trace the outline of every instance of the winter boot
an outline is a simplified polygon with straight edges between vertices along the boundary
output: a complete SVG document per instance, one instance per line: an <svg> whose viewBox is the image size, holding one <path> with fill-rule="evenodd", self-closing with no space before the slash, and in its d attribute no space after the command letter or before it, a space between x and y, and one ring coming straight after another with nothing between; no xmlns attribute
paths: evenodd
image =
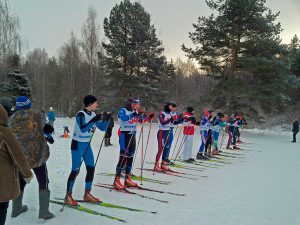
<svg viewBox="0 0 300 225"><path fill-rule="evenodd" d="M109 138L105 138L105 147L108 147L109 145Z"/></svg>
<svg viewBox="0 0 300 225"><path fill-rule="evenodd" d="M39 218L42 219L50 219L54 217L56 216L50 212L49 209L50 191L48 190L40 190L39 193Z"/></svg>
<svg viewBox="0 0 300 225"><path fill-rule="evenodd" d="M120 176L117 176L115 179L115 180L113 185L116 190L124 190L126 187L122 184L120 180Z"/></svg>
<svg viewBox="0 0 300 225"><path fill-rule="evenodd" d="M209 159L202 154L203 153L198 152L197 155L197 159L202 160L207 160Z"/></svg>
<svg viewBox="0 0 300 225"><path fill-rule="evenodd" d="M110 138L108 138L108 142L109 146L110 146L114 145L112 143L111 145Z"/></svg>
<svg viewBox="0 0 300 225"><path fill-rule="evenodd" d="M170 168L166 166L166 162L164 161L162 161L161 166L161 170L166 171L170 171Z"/></svg>
<svg viewBox="0 0 300 225"><path fill-rule="evenodd" d="M100 199L93 196L90 192L92 190L85 190L85 192L83 198L84 201L89 202L95 203L100 202Z"/></svg>
<svg viewBox="0 0 300 225"><path fill-rule="evenodd" d="M127 174L126 177L124 184L126 187L136 187L139 185L131 180L131 175L129 174Z"/></svg>
<svg viewBox="0 0 300 225"><path fill-rule="evenodd" d="M23 191L21 191L18 197L12 201L12 210L11 217L16 217L22 213L27 211L28 209L27 205L22 205L23 193Z"/></svg>
<svg viewBox="0 0 300 225"><path fill-rule="evenodd" d="M154 172L162 172L162 171L161 167L160 167L158 162L156 162L154 168Z"/></svg>
<svg viewBox="0 0 300 225"><path fill-rule="evenodd" d="M65 198L64 197L64 202L65 204L75 206L79 204L73 199L72 194L73 193L67 192Z"/></svg>

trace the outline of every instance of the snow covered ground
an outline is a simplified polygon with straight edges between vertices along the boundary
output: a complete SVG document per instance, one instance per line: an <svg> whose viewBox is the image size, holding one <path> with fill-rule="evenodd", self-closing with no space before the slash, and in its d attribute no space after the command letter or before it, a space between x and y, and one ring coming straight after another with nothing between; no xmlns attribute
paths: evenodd
<svg viewBox="0 0 300 225"><path fill-rule="evenodd" d="M291 143L291 136L272 134L252 131L243 133L243 140L248 143L242 145L243 149L236 158L228 158L225 163L207 163L210 167L196 166L205 170L201 172L183 169L175 170L208 177L197 177L197 181L163 174L155 174L145 171L143 176L156 179L170 181L170 185L165 185L143 182L144 187L186 194L185 197L135 190L133 191L170 202L167 204L105 189L94 187L93 193L104 201L121 205L159 212L154 214L139 212L133 212L85 204L83 205L96 211L119 217L126 220L128 224L159 224L163 225L168 224L239 225L300 225L300 143ZM51 211L57 216L50 221L38 220L38 187L36 179L26 187L24 201L29 207L29 211L16 218L10 218L11 204L8 212L7 225L20 225L43 224L51 225L58 224L63 225L92 224L123 224L120 222L68 208L67 207L60 213L61 205L50 204ZM51 197L63 197L65 193L66 183L70 170L70 146L71 138L67 139L59 138L62 133L63 125L68 125L73 132L74 120L65 118L57 121L55 125L56 131L56 142L51 147L51 154L48 164L50 180ZM100 172L114 173L119 151L117 135L115 126L112 142L114 146L102 149L96 171L96 175ZM157 143L156 139L157 125L153 125L146 160L153 162L157 149ZM84 188L85 169L83 166L75 184L74 197L82 199ZM96 156L102 139L103 133L97 132L94 136L92 145ZM112 183L114 177L95 175L95 182ZM194 141L194 154L196 154L199 144L200 135L196 135ZM134 168L140 167L140 147ZM148 133L149 125L144 129L144 145ZM134 174L140 174L139 169L134 169ZM145 167L149 168L153 166L145 163Z"/></svg>

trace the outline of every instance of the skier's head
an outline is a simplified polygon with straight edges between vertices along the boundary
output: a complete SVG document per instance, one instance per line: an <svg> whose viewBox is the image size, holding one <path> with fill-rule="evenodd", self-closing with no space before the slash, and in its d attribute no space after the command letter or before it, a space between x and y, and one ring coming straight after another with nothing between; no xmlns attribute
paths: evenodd
<svg viewBox="0 0 300 225"><path fill-rule="evenodd" d="M171 104L169 107L172 112L176 112L177 110L177 106L176 102L172 101L170 102Z"/></svg>
<svg viewBox="0 0 300 225"><path fill-rule="evenodd" d="M132 97L133 98L129 98L126 103L126 109L129 110L138 110L140 107L140 100L136 98Z"/></svg>
<svg viewBox="0 0 300 225"><path fill-rule="evenodd" d="M188 113L194 114L194 108L190 106L189 105L186 109Z"/></svg>
<svg viewBox="0 0 300 225"><path fill-rule="evenodd" d="M32 106L32 104L29 98L25 96L18 96L16 100L16 108L17 110L24 109L30 109Z"/></svg>
<svg viewBox="0 0 300 225"><path fill-rule="evenodd" d="M210 110L206 109L203 111L203 115L208 118L210 115L209 111Z"/></svg>
<svg viewBox="0 0 300 225"><path fill-rule="evenodd" d="M173 107L171 102L168 101L164 103L164 110L165 112L170 113L172 111Z"/></svg>
<svg viewBox="0 0 300 225"><path fill-rule="evenodd" d="M51 107L50 106L49 111L53 111L53 107Z"/></svg>
<svg viewBox="0 0 300 225"><path fill-rule="evenodd" d="M208 110L208 111L211 117L215 117L215 115L216 115L214 110L212 109Z"/></svg>
<svg viewBox="0 0 300 225"><path fill-rule="evenodd" d="M88 111L92 111L96 110L97 106L98 106L97 99L95 96L91 95L86 95L88 96L85 96L83 100L85 107Z"/></svg>

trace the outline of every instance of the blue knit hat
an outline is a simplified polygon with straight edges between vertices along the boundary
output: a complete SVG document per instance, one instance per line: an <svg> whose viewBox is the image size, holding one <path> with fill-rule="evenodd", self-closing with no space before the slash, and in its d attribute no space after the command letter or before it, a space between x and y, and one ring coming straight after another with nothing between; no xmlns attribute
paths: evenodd
<svg viewBox="0 0 300 225"><path fill-rule="evenodd" d="M17 96L16 103L16 108L17 110L22 109L27 109L31 108L32 104L29 98L25 96L19 96L18 98Z"/></svg>

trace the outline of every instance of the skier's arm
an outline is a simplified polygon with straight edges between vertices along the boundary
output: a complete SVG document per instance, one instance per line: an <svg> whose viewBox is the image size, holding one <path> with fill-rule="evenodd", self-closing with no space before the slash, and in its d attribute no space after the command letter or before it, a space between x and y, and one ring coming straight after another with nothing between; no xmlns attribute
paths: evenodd
<svg viewBox="0 0 300 225"><path fill-rule="evenodd" d="M51 134L47 133L44 133L44 136L47 142L50 142L48 143L53 144L54 142L54 140Z"/></svg>
<svg viewBox="0 0 300 225"><path fill-rule="evenodd" d="M123 109L120 109L118 113L118 117L123 121L128 121L132 119L133 117L134 119L134 113L132 113L128 115L126 113L125 109L121 108Z"/></svg>
<svg viewBox="0 0 300 225"><path fill-rule="evenodd" d="M87 123L86 124L84 113L80 112L79 112L76 117L76 121L79 126L80 129L83 133L87 132L94 126L95 122L92 120L91 120Z"/></svg>
<svg viewBox="0 0 300 225"><path fill-rule="evenodd" d="M108 126L108 121L97 121L96 124L97 128L101 130L102 131L106 131L106 130Z"/></svg>

